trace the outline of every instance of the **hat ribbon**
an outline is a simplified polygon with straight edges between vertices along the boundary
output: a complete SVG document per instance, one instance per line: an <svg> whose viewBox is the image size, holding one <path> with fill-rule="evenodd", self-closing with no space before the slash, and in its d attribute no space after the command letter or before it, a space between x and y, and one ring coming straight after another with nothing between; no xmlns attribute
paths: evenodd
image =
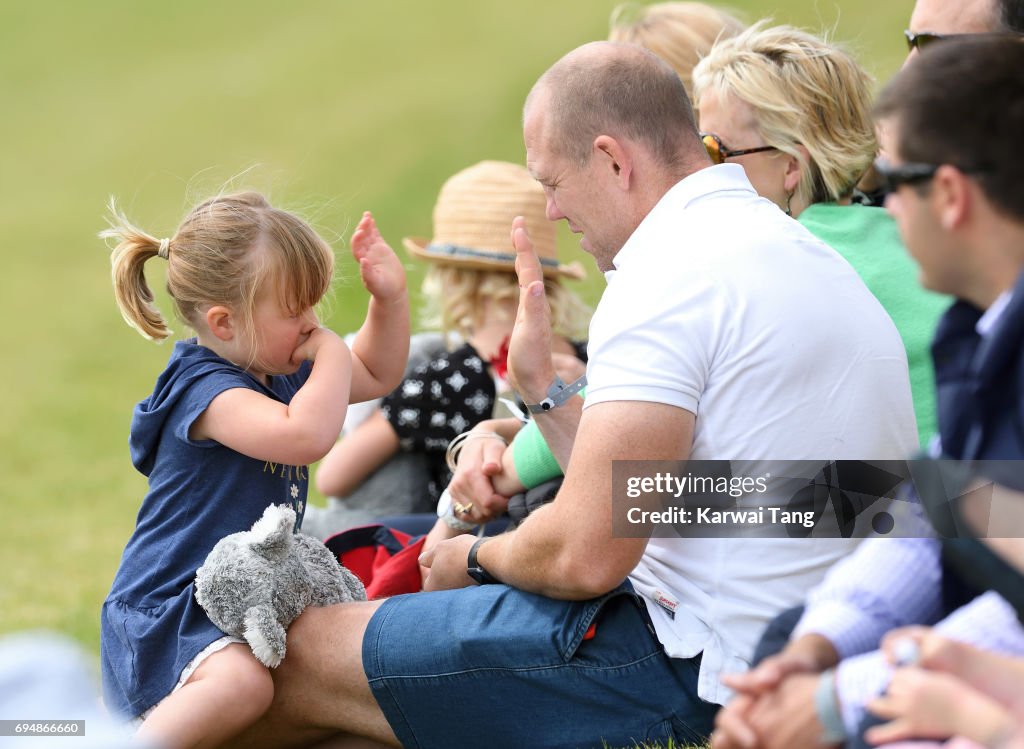
<svg viewBox="0 0 1024 749"><path fill-rule="evenodd" d="M453 257L468 257L509 262L514 263L517 255L509 253L503 253L485 252L471 248L448 244L431 244L427 246L426 251L437 255ZM556 269L560 267L559 261L555 259L538 257L541 265Z"/></svg>

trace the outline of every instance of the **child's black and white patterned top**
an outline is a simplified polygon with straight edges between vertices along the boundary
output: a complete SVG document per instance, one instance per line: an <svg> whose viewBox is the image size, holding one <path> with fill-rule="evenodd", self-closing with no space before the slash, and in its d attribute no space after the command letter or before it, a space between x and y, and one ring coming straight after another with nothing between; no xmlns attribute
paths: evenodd
<svg viewBox="0 0 1024 749"><path fill-rule="evenodd" d="M496 398L496 385L488 364L468 342L453 351L444 352L415 368L394 391L384 398L381 409L399 438L400 449L427 453L431 458L431 492L435 499L451 477L444 460L445 452L450 442L458 435L493 415ZM577 356L586 361L586 344L573 342Z"/></svg>

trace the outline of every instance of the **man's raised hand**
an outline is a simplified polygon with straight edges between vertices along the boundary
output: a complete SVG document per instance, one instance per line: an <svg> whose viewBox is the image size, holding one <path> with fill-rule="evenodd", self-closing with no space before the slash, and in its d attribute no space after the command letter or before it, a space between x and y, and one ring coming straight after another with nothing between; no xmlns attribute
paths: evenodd
<svg viewBox="0 0 1024 749"><path fill-rule="evenodd" d="M520 297L515 326L510 340L508 361L510 385L528 402L535 403L546 397L548 387L554 380L555 374L551 354L552 335L549 310L544 285L542 268L526 229L525 219L521 216L514 219L512 230L512 242L516 252L515 266L519 282Z"/></svg>

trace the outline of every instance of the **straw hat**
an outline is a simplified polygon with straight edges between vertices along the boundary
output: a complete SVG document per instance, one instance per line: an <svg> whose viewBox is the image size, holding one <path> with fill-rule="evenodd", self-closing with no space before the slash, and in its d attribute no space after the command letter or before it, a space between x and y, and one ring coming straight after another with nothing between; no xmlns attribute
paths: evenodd
<svg viewBox="0 0 1024 749"><path fill-rule="evenodd" d="M480 270L510 271L514 269L515 251L511 241L512 220L519 215L524 217L535 251L540 259L545 276L581 279L585 274L580 263L560 264L557 258L556 224L546 219L546 198L541 187L523 166L506 162L484 161L461 171L448 179L441 188L433 213L434 238L429 241L419 238L405 238L402 243L412 255L432 262Z"/></svg>

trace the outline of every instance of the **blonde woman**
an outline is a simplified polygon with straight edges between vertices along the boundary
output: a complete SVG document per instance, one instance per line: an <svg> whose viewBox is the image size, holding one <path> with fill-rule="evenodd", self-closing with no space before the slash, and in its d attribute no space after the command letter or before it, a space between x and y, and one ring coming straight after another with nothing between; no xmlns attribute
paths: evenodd
<svg viewBox="0 0 1024 749"><path fill-rule="evenodd" d="M430 321L461 344L428 358L411 370L396 390L384 398L380 409L339 442L316 470L317 487L331 498L327 510L311 507L307 531L323 538L350 527L384 517L432 510L450 477L444 454L453 438L493 415L498 394L509 388L504 381L507 342L513 328L519 295L510 235L513 218L523 215L536 237L545 272L556 337L555 349L570 381L582 374L585 344L569 339L582 333L589 321L589 311L575 294L561 285L561 278L581 279L584 273L578 264L565 265L557 261L556 225L546 219L544 192L523 165L485 160L454 175L442 186L433 212L433 240L407 238L403 243L412 256L431 264L423 284ZM423 456L422 486L402 496L368 496L358 489L377 469L399 452Z"/></svg>
<svg viewBox="0 0 1024 749"><path fill-rule="evenodd" d="M925 445L936 431L935 394L929 344L939 317L949 303L947 298L922 289L916 281L917 270L902 245L894 222L884 209L853 204L854 187L875 156L878 147L871 115L871 78L856 61L837 46L791 26L768 27L760 23L735 37L719 41L693 71L695 103L702 137L712 162L741 165L757 193L771 200L843 256L851 264L893 320L902 337L907 353L919 438Z"/></svg>

